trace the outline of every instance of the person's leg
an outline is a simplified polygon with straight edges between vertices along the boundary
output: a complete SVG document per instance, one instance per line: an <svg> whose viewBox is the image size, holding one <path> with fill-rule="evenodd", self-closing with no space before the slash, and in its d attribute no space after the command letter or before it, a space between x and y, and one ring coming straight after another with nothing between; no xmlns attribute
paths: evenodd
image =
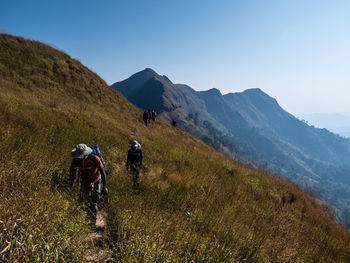
<svg viewBox="0 0 350 263"><path fill-rule="evenodd" d="M139 187L139 183L140 173L140 167L136 167L136 186Z"/></svg>
<svg viewBox="0 0 350 263"><path fill-rule="evenodd" d="M138 176L136 168L133 164L130 169L130 172L132 176L133 182L133 189L136 189L137 188L137 184Z"/></svg>
<svg viewBox="0 0 350 263"><path fill-rule="evenodd" d="M137 188L136 187L136 179L135 168L132 166L130 171L132 176L133 182L133 189Z"/></svg>
<svg viewBox="0 0 350 263"><path fill-rule="evenodd" d="M101 189L101 180L99 180L94 184L94 188L93 189L89 188L88 201L88 214L91 219L93 224L96 222L96 217L98 209L98 206Z"/></svg>
<svg viewBox="0 0 350 263"><path fill-rule="evenodd" d="M133 188L136 189L139 187L139 178L140 168L136 166L134 166L132 167L133 183Z"/></svg>
<svg viewBox="0 0 350 263"><path fill-rule="evenodd" d="M102 189L102 182L100 178L95 184L94 187L93 200L91 201L96 204L95 208L96 206L96 211L100 210L99 209L100 198Z"/></svg>

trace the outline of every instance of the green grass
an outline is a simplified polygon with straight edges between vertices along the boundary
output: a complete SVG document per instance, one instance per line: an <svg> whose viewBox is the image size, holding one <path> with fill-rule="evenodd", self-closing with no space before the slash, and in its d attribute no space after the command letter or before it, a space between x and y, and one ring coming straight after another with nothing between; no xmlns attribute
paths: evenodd
<svg viewBox="0 0 350 263"><path fill-rule="evenodd" d="M68 189L68 171L71 160L70 152L77 143L98 144L107 163L107 171L110 195L107 207L108 216L105 234L114 253L112 260L118 262L331 262L350 262L350 238L345 229L338 225L324 208L315 200L286 181L274 177L263 171L254 171L225 157L189 134L159 121L146 128L141 121L142 112L131 105L121 95L110 88L100 78L77 61L62 53L42 44L6 35L0 35L0 149L0 221L0 253L10 244L9 249L0 254L0 262L83 262L85 248L84 239L89 230L84 213L84 205L77 201L77 189ZM128 140L135 137L142 145L144 160L140 191L135 194L131 189L132 181L124 171Z"/></svg>

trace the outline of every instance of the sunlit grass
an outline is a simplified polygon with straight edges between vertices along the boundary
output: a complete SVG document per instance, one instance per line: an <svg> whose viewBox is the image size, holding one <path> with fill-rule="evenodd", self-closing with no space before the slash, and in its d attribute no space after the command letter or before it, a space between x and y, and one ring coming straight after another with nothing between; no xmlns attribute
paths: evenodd
<svg viewBox="0 0 350 263"><path fill-rule="evenodd" d="M116 261L129 262L350 262L350 239L346 231L336 223L321 205L293 185L262 171L254 171L221 155L191 135L158 121L146 128L141 122L142 113L109 87L96 75L70 57L38 43L0 35L0 146L1 150L0 159L0 261L16 262L82 262L85 249L84 239L89 228L85 219L83 205L77 201L77 189L70 190L68 186L68 169L71 161L70 152L77 143L98 144L107 163L107 171L110 195L106 209L108 213L106 234ZM139 192L132 192L132 181L124 170L128 143L131 138L136 139L142 144L144 163ZM10 52L5 46L11 46Z"/></svg>

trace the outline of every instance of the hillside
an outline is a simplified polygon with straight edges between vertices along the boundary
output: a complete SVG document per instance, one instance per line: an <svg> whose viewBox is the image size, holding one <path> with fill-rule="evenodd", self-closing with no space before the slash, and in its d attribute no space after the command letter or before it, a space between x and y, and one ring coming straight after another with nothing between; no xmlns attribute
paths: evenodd
<svg viewBox="0 0 350 263"><path fill-rule="evenodd" d="M197 92L186 85L174 84L166 77L159 75L151 69L147 69L132 76L126 80L112 84L113 88L119 91L134 104L144 109L157 107L160 118L168 122L172 119L176 119L182 129L200 138L216 149L237 160L243 161L257 167L263 166L267 169L295 183L304 189L312 192L321 200L331 206L334 214L340 222L350 228L350 140L334 134L325 129L320 129L310 126L296 118L279 106L277 101L259 89L250 89L240 93L230 93L223 96L218 89ZM156 104L146 96L140 94L147 94L150 90L151 96L160 98ZM167 101L176 101L176 106L167 108ZM159 87L157 92L153 90L154 85Z"/></svg>
<svg viewBox="0 0 350 263"><path fill-rule="evenodd" d="M59 51L38 42L2 34L0 38L0 144L1 149L0 162L0 262L83 262L87 248L84 240L90 229L84 214L84 205L78 202L78 186L71 191L68 187L68 168L71 162L70 152L77 143L98 144L107 163L107 171L110 195L106 206L107 226L104 233L107 247L112 253L109 260L113 262L335 262L350 262L350 238L345 229L338 225L324 208L313 199L292 185L265 172L253 170L224 156L189 134L159 121L145 128L141 120L142 112L111 88L101 79L78 61ZM142 145L144 156L144 170L139 194L131 191L131 179L123 172L129 138L136 138Z"/></svg>

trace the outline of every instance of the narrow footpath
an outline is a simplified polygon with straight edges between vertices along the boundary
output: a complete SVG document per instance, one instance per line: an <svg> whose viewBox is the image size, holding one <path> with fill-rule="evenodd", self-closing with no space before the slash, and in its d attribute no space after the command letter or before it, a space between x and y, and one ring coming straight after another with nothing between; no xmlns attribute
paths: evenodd
<svg viewBox="0 0 350 263"><path fill-rule="evenodd" d="M108 262L112 255L112 251L109 248L106 238L105 239L104 234L106 223L106 218L107 214L103 211L99 211L97 214L97 218L95 227L92 227L91 232L87 236L85 242L87 248L84 255L84 262Z"/></svg>

